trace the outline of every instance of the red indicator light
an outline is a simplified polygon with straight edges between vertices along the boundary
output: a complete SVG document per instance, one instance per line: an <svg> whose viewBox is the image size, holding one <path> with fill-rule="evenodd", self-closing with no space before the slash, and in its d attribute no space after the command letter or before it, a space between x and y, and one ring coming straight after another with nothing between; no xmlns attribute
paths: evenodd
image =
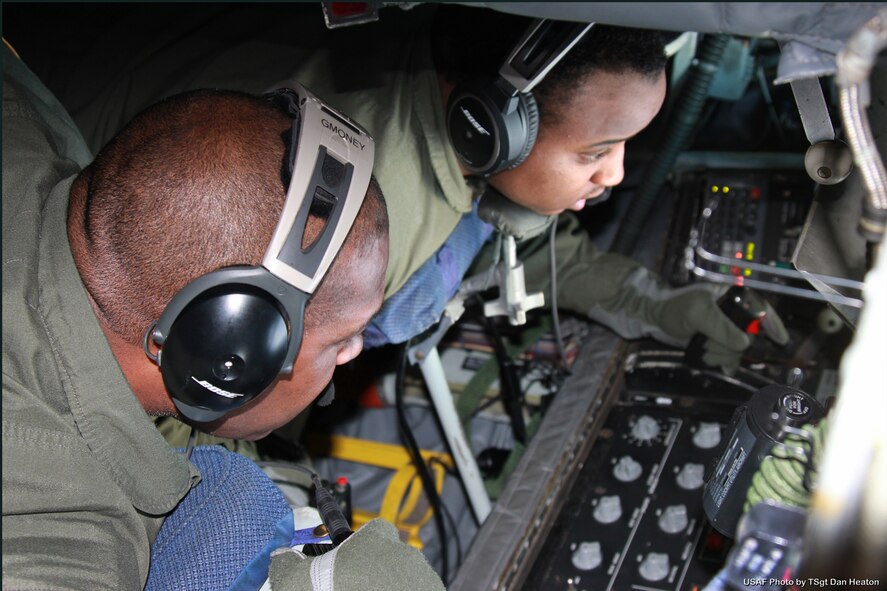
<svg viewBox="0 0 887 591"><path fill-rule="evenodd" d="M760 198L761 196L761 192L760 188L756 187L752 187L754 188L751 188L750 193L751 198L756 200Z"/></svg>
<svg viewBox="0 0 887 591"><path fill-rule="evenodd" d="M752 335L758 335L760 332L761 318L757 318L749 323L747 327L745 332Z"/></svg>
<svg viewBox="0 0 887 591"><path fill-rule="evenodd" d="M737 251L735 255L735 258L740 259L744 258L743 257L743 255L741 251Z"/></svg>
<svg viewBox="0 0 887 591"><path fill-rule="evenodd" d="M337 485L343 487L347 485L348 483L347 477L343 476L339 476L337 479Z"/></svg>

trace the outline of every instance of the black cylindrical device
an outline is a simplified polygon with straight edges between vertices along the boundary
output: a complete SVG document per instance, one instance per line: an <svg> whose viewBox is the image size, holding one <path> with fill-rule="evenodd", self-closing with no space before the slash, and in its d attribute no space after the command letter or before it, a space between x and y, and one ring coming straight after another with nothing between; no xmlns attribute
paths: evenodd
<svg viewBox="0 0 887 591"><path fill-rule="evenodd" d="M764 458L785 438L785 427L797 429L806 424L818 422L826 413L818 401L802 391L787 386L769 385L760 390L746 403L738 408L731 425L732 430L720 456L704 488L703 499L704 510L712 526L721 533L730 537L734 536L752 478Z"/></svg>

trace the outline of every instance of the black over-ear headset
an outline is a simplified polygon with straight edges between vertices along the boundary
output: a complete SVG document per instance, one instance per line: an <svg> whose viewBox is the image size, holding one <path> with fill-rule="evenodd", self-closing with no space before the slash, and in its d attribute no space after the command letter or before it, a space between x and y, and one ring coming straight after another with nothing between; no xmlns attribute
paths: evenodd
<svg viewBox="0 0 887 591"><path fill-rule="evenodd" d="M160 367L164 384L178 410L191 421L210 422L247 403L267 389L279 375L291 373L301 343L305 307L341 247L357 215L369 184L374 160L374 141L361 126L326 104L299 84L290 89L281 89L265 96L285 109L293 119L287 164L291 176L282 213L260 266L233 266L207 273L190 282L175 295L156 322L145 333L144 350ZM309 212L325 218L325 224L319 235L306 247L302 246ZM149 340L159 348L156 356L150 352Z"/></svg>
<svg viewBox="0 0 887 591"><path fill-rule="evenodd" d="M591 28L592 24L536 19L530 26L501 67L496 80L456 86L448 101L447 114L448 135L457 155L465 166L476 175L485 176L517 166L527 158L535 141L538 128L538 110L531 91L580 39Z"/></svg>

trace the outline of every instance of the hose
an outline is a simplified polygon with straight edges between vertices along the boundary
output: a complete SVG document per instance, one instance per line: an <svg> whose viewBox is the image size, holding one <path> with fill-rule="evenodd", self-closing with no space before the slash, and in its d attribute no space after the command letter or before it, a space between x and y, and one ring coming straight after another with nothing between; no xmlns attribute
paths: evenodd
<svg viewBox="0 0 887 591"><path fill-rule="evenodd" d="M770 454L764 458L758 470L753 476L747 495L743 511L747 512L750 507L765 500L773 500L786 504L804 508L809 507L811 489L816 487L813 478L823 452L823 443L827 435L827 419L823 419L816 426L806 425L801 429L808 434L809 439L794 435L787 436L783 444L776 444ZM802 455L796 452L802 450Z"/></svg>
<svg viewBox="0 0 887 591"><path fill-rule="evenodd" d="M887 174L873 138L866 110L865 92L870 74L878 55L887 45L887 9L883 9L854 34L837 56L837 74L836 79L839 89L840 108L847 138L857 166L867 190L867 197L859 226L860 232L867 241L877 243L883 239L887 217Z"/></svg>

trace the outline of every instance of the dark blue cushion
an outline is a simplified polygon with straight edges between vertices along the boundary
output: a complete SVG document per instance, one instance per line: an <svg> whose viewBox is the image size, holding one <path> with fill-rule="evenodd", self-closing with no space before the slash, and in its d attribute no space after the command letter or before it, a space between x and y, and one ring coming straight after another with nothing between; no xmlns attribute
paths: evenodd
<svg viewBox="0 0 887 591"><path fill-rule="evenodd" d="M202 480L185 498L164 522L152 547L150 567L146 591L224 590L230 587L238 575L275 535L275 525L291 510L279 489L254 462L220 446L201 446L194 449L191 460L201 472Z"/></svg>

